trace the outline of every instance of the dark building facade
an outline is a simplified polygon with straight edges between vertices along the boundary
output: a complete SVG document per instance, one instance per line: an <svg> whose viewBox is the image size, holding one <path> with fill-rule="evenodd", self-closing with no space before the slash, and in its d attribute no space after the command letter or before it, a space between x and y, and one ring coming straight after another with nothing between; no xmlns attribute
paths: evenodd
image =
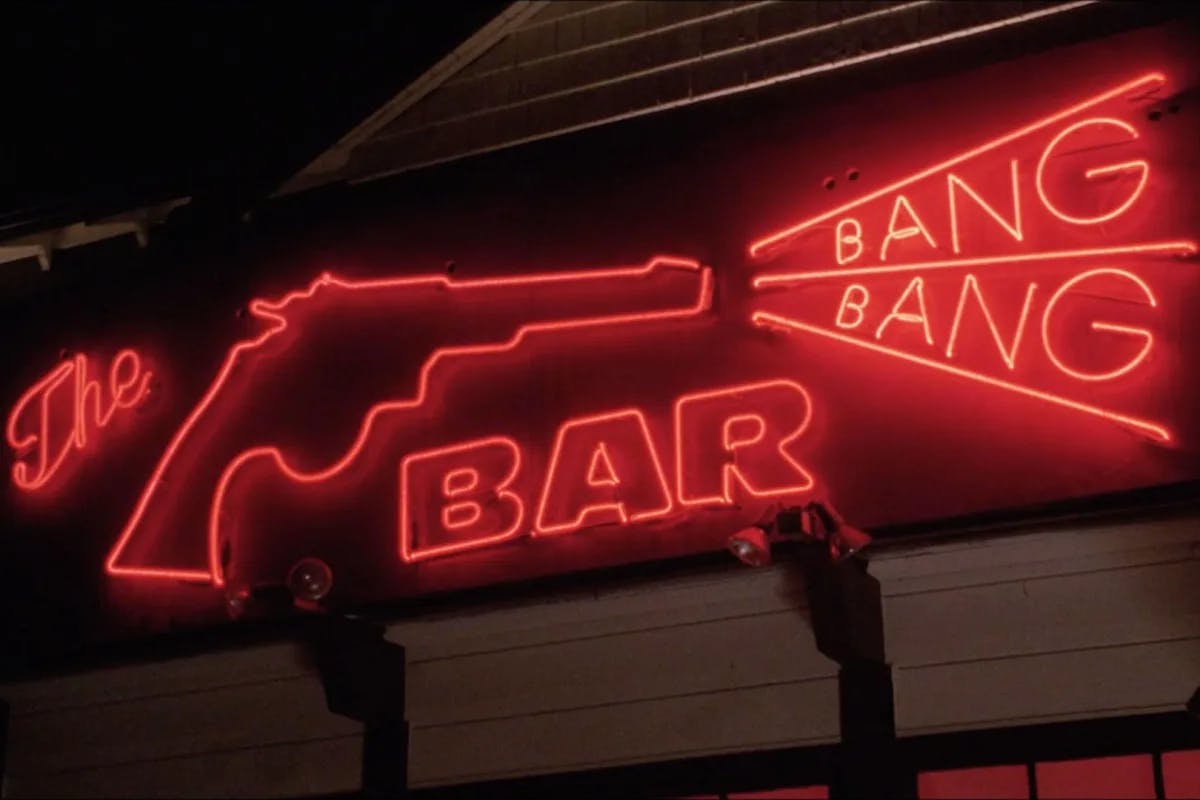
<svg viewBox="0 0 1200 800"><path fill-rule="evenodd" d="M1200 649L1196 480L1200 477L1196 251L1200 200L1197 20L1188 6L1081 3L635 3L514 3L286 182L221 218L193 213L181 197L102 219L25 231L6 242L6 524L6 796L156 796L1189 797L1200 791Z"/></svg>

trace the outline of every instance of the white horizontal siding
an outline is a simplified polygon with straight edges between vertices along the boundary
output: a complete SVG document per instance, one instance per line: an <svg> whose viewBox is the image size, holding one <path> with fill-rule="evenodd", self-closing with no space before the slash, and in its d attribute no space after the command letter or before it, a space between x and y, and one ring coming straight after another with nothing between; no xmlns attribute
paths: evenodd
<svg viewBox="0 0 1200 800"><path fill-rule="evenodd" d="M832 742L838 737L836 665L815 651L801 587L787 568L754 571L732 566L714 573L627 585L597 593L576 594L398 624L389 633L408 647L408 716L411 726L410 783L414 788L780 746Z"/></svg>
<svg viewBox="0 0 1200 800"><path fill-rule="evenodd" d="M209 689L297 677L309 673L301 648L290 642L249 647L163 661L142 663L4 685L0 689L5 699L13 704L15 713L24 714L173 694L188 688Z"/></svg>
<svg viewBox="0 0 1200 800"><path fill-rule="evenodd" d="M1181 710L1200 679L1200 636L1190 639L1148 644L1131 644L1062 652L1055 652L903 670L896 675L897 718L903 720L899 733L904 735Z"/></svg>
<svg viewBox="0 0 1200 800"><path fill-rule="evenodd" d="M361 784L361 725L328 713L319 680L303 663L297 645L277 644L0 686L0 695L11 705L5 797L181 797L296 795L352 791Z"/></svg>
<svg viewBox="0 0 1200 800"><path fill-rule="evenodd" d="M25 714L14 714L10 724L9 758L29 771L53 771L143 760L154 760L191 753L251 747L267 743L315 740L352 735L359 730L354 722L328 713L320 683L313 675L296 678L219 688L183 689L178 693Z"/></svg>
<svg viewBox="0 0 1200 800"><path fill-rule="evenodd" d="M461 724L415 727L411 736L410 786L417 787L653 761L693 756L830 742L837 739L837 683L835 678L653 699Z"/></svg>
<svg viewBox="0 0 1200 800"><path fill-rule="evenodd" d="M801 677L830 677L832 665L814 649L808 622L792 610L768 614L706 622L527 647L519 649L418 662L410 665L408 717L415 725L520 716L603 703L633 703L646 699L721 691L736 687L786 682ZM772 648L757 648L758 642L772 642ZM737 643L749 645L739 653Z"/></svg>
<svg viewBox="0 0 1200 800"><path fill-rule="evenodd" d="M73 798L106 797L293 797L355 791L360 787L359 773L362 745L361 735L307 742L273 743L229 751L209 751L191 755L45 774L11 776L7 783L6 797L50 797Z"/></svg>
<svg viewBox="0 0 1200 800"><path fill-rule="evenodd" d="M834 742L838 736L836 666L815 652L802 586L788 565L753 571L731 563L729 567L546 594L533 599L449 610L395 622L387 636L406 645L411 784L423 787L758 749ZM1200 592L1195 591L1200 544L1200 519L1183 517L957 541L877 552L870 568L883 585L889 657L893 664L900 735L1167 710L1180 707L1200 679ZM294 644L275 644L2 686L0 693L11 705L7 790L8 796L293 796L352 791L361 783L361 726L327 712L318 680Z"/></svg>
<svg viewBox="0 0 1200 800"><path fill-rule="evenodd" d="M395 623L387 634L408 648L408 715L412 725L409 774L414 787L776 746L836 741L838 731L836 666L815 652L804 607L804 589L787 569L745 570L732 563L725 569L544 596L530 600L432 614ZM12 705L8 767L10 796L253 796L351 791L360 786L362 727L327 712L319 682L295 645L278 644L4 686L0 692Z"/></svg>
<svg viewBox="0 0 1200 800"><path fill-rule="evenodd" d="M689 574L667 573L656 579L599 588L585 585L575 592L559 591L532 601L495 604L399 621L389 627L389 638L404 643L411 663L437 658L503 650L541 644L675 626L704 621L736 618L791 609L802 612L806 603L804 586L789 573L776 568L750 571L732 564L726 568Z"/></svg>
<svg viewBox="0 0 1200 800"><path fill-rule="evenodd" d="M954 543L876 558L872 571L880 578L884 591L888 654L893 666L898 731L903 735L1181 709L1200 679L1200 521L1194 515L1167 519L1091 526Z"/></svg>

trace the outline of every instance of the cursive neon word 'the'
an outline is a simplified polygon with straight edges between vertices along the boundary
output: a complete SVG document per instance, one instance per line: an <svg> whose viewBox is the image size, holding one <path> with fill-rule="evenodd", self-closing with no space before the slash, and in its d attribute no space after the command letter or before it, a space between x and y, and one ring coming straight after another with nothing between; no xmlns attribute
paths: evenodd
<svg viewBox="0 0 1200 800"><path fill-rule="evenodd" d="M31 386L17 401L7 419L6 439L16 455L11 473L14 484L20 489L34 491L43 487L58 473L72 452L81 451L88 445L90 434L109 425L118 410L128 410L140 404L149 392L152 373L144 367L140 356L132 349L123 349L115 356L109 368L107 385L89 376L88 358L80 354L62 362Z"/></svg>

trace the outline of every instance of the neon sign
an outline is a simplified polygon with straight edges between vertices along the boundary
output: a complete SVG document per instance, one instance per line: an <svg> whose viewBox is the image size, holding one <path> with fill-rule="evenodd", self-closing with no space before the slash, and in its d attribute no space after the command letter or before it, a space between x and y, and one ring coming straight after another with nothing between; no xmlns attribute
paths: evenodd
<svg viewBox="0 0 1200 800"><path fill-rule="evenodd" d="M526 527L533 537L559 536L601 524L629 525L668 517L680 505L732 506L740 496L764 497L805 494L814 483L792 451L808 420L808 395L802 387L790 381L770 381L758 384L727 387L677 398L675 435L676 487L671 487L643 411L634 407L568 420L559 426L532 520L526 525L527 500L512 488L524 465L521 447L511 438L497 436L405 456L400 467L400 557L407 563L494 545L518 537Z"/></svg>
<svg viewBox="0 0 1200 800"><path fill-rule="evenodd" d="M530 335L600 327L621 327L695 317L711 306L711 271L691 260L659 256L642 267L608 269L458 282L439 274L389 280L347 281L325 273L308 287L276 302L257 300L250 304L251 313L270 324L260 336L232 348L212 385L171 440L107 561L107 571L114 576L211 581L223 586L221 519L225 496L241 470L254 462L265 462L295 483L318 483L335 478L355 461L370 440L376 422L386 414L421 408L428 400L431 375L443 361L501 354L513 351ZM382 400L369 407L350 446L332 462L312 471L296 468L278 446L265 444L248 447L236 441L226 461L210 474L200 492L210 498L206 529L190 536L207 542L204 562L188 567L163 566L152 554L129 556L135 545L151 551L159 537L162 521L170 517L177 505L169 494L173 487L162 480L174 462L209 453L211 442L205 424L218 424L236 372L246 369L266 344L288 331L290 311L330 292L336 298L421 294L434 304L450 295L462 296L466 304L495 305L506 297L533 303L531 308L503 316L491 340L477 341L478 334L449 333L448 338L468 338L432 347L421 362L410 365L415 377L410 395ZM460 499L449 508L439 524L448 531L475 527L479 509ZM450 543L432 546L403 544L400 552L413 560L470 549ZM457 475L442 487L447 499L469 494L479 478L478 465L462 465L469 480L459 484ZM510 497L514 524L484 537L490 543L514 536L523 518L524 504ZM513 471L519 467L521 450L508 440ZM445 451L409 457L407 465L429 460ZM196 527L194 521L180 520L170 527L177 532ZM472 447L457 444L450 452L469 453ZM506 440L489 440L478 445L491 448ZM579 309L590 309L593 313L581 315Z"/></svg>
<svg viewBox="0 0 1200 800"><path fill-rule="evenodd" d="M86 356L77 354L61 363L30 387L16 402L6 420L6 440L17 457L12 467L12 481L20 490L31 491L41 489L57 475L73 452L83 450L100 429L107 427L119 411L127 411L141 404L149 392L152 373L145 368L137 351L127 349L119 352L111 361L106 386L89 376L89 362Z"/></svg>
<svg viewBox="0 0 1200 800"><path fill-rule="evenodd" d="M659 256L634 266L462 279L431 273L360 280L325 272L302 288L248 305L257 332L226 349L210 381L179 418L127 510L104 565L112 578L240 586L259 573L284 574L274 560L323 553L322 535L357 542L361 532L337 530L336 508L346 508L387 543L375 554L406 579L437 573L444 565L497 563L519 548L554 558L637 546L642 532L678 538L713 519L753 518L766 506L839 491L836 383L867 386L891 366L922 404L905 419L944 413L933 394L911 389L932 372L974 388L1023 414L1053 407L1089 426L1111 430L1129 452L1179 444L1180 419L1147 402L1176 374L1168 315L1176 288L1163 277L1198 250L1188 228L1164 221L1166 173L1143 122L1129 112L1163 89L1166 77L1152 72L1122 83L751 243L746 264L724 265L719 288L712 268L688 257ZM7 439L14 451L13 482L26 493L59 481L63 465L116 416L144 401L151 375L133 349L114 357L104 385L81 355L59 365L19 397L8 418ZM886 430L891 409L871 420L841 420L842 429Z"/></svg>
<svg viewBox="0 0 1200 800"><path fill-rule="evenodd" d="M1171 430L1161 421L1109 408L1086 399L1089 393L1068 387L1041 388L1036 360L1042 359L1077 385L1134 377L1154 350L1155 338L1146 313L1127 323L1106 319L1098 303L1082 330L1096 336L1088 346L1089 366L1073 365L1056 340L1072 313L1064 310L1069 297L1085 294L1151 310L1158 306L1156 294L1142 274L1126 264L1192 256L1198 248L1194 240L1176 239L1041 249L1031 242L1031 225L1047 239L1071 239L1105 225L1117 230L1122 217L1137 211L1154 170L1149 159L1104 155L1138 145L1140 129L1125 119L1095 113L1098 108L1152 95L1166 84L1163 74L1150 72L831 210L754 241L748 250L753 259L798 256L805 269L755 274L751 285L761 291L839 284L841 293L824 319L766 302L750 314L753 324L786 332L811 334L1120 424L1157 441L1171 442ZM1001 363L964 364L960 346L970 323L985 330ZM1008 180L993 181L1008 197L987 196L964 175L986 156L998 156ZM1025 269L1016 313L1003 322L991 288L998 277L1009 280ZM961 275L952 291L935 304L927 281L945 273ZM977 253L982 231L1000 251L990 255L963 254L973 243ZM1072 270L1047 287L1038 278L1060 264ZM934 233L939 227L947 231L953 257L945 258ZM945 210L944 226L935 226L931 211ZM807 264L835 261L835 269L807 268ZM1028 343L1030 324L1036 325L1037 343ZM895 264L897 249L904 248L904 258ZM872 228L867 219L888 220ZM831 230L833 242L821 244Z"/></svg>
<svg viewBox="0 0 1200 800"><path fill-rule="evenodd" d="M1046 130L1111 101L1151 96L1166 84L1166 75L1154 72L1136 78L958 154L854 201L758 239L749 246L749 254L755 258L764 258L784 247L818 224L843 217L847 213L875 200L893 196L892 215L884 241L894 237L896 216L901 206L908 206L908 200L897 191L927 179L945 177L953 207L954 183L962 183L949 170ZM1038 191L1044 202L1043 174L1045 161L1061 140L1082 126L1115 124L1136 140L1136 132L1126 123L1105 118L1098 118L1075 123L1058 132L1044 149L1037 170ZM1137 187L1128 197L1136 198L1144 187L1148 167L1144 168ZM1085 177L1094 178L1097 174L1094 167ZM1115 216L1126 209L1120 206L1115 214L1109 211L1109 216ZM1105 174L1112 174L1114 165L1107 165ZM1073 221L1056 211L1052 211L1065 221ZM999 214L989 207L988 212L995 218ZM915 218L909 206L910 217Z"/></svg>

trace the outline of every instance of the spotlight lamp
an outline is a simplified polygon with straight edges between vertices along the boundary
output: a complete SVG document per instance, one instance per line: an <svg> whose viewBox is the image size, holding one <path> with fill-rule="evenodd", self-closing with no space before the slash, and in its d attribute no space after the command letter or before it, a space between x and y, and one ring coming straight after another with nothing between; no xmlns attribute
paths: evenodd
<svg viewBox="0 0 1200 800"><path fill-rule="evenodd" d="M760 522L734 533L729 539L727 545L731 553L745 564L752 566L765 566L771 562L771 543L778 541L804 541L825 544L832 562L841 562L864 549L871 541L871 535L848 524L830 504L813 501L802 506L790 507L772 507Z"/></svg>
<svg viewBox="0 0 1200 800"><path fill-rule="evenodd" d="M732 535L727 544L728 548L734 556L744 563L750 566L767 566L771 560L771 551L767 531L759 526L749 526Z"/></svg>
<svg viewBox="0 0 1200 800"><path fill-rule="evenodd" d="M294 604L302 610L318 610L333 586L333 573L329 565L320 559L309 557L297 561L289 571L286 581L286 585L292 596Z"/></svg>
<svg viewBox="0 0 1200 800"><path fill-rule="evenodd" d="M333 588L334 576L332 568L325 562L317 558L307 557L295 562L282 583L265 583L252 586L229 586L225 596L226 613L233 619L282 617L297 610L322 614L328 612L328 597Z"/></svg>

